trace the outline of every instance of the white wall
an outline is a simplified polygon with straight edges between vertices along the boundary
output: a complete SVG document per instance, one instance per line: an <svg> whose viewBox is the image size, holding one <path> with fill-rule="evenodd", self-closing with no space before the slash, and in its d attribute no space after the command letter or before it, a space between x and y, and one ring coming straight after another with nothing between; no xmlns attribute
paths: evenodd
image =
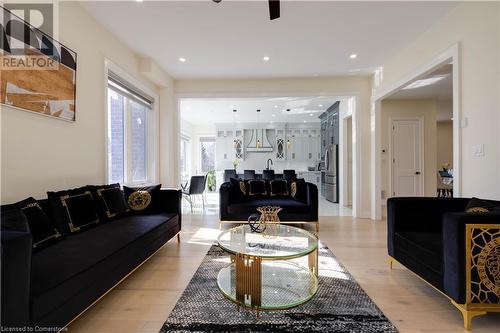
<svg viewBox="0 0 500 333"><path fill-rule="evenodd" d="M93 19L76 2L61 2L59 8L59 40L78 53L76 122L72 123L17 110L1 105L1 139L2 157L1 166L1 200L2 204L16 201L32 195L37 198L46 197L46 190L59 190L89 184L104 183L106 178L105 161L105 87L104 65L105 59L109 59L149 89L160 95L160 122L174 116L173 98L171 86L159 88L140 72L139 58ZM160 158L170 153L166 144L160 148ZM168 135L164 135L163 141L175 141ZM160 179L166 177L166 173L160 168ZM159 161L162 168L170 163Z"/></svg>
<svg viewBox="0 0 500 333"><path fill-rule="evenodd" d="M371 77L346 76L344 77L312 78L257 79L191 80L175 80L175 92L178 97L236 97L281 96L325 95L336 96L351 96L356 95L358 99L358 123L361 140L355 144L360 146L360 162L361 170L359 176L359 188L360 206L356 208L358 217L368 217L370 210L370 112Z"/></svg>
<svg viewBox="0 0 500 333"><path fill-rule="evenodd" d="M381 135L382 148L386 151L381 158L382 164L381 168L382 172L381 187L386 193L387 197L391 197L390 188L391 170L390 165L391 161L390 159L391 153L390 149L391 131L390 127L391 117L424 117L424 168L423 172L424 180L424 196L436 196L436 175L437 171L436 166L436 102L432 100L386 100L382 102L381 126L382 130Z"/></svg>
<svg viewBox="0 0 500 333"><path fill-rule="evenodd" d="M424 64L430 62L438 55L456 43L460 43L461 73L461 97L462 117L468 118L468 127L461 129L462 137L462 195L500 199L500 120L500 102L499 55L500 31L499 27L500 6L498 2L469 2L460 4L412 43L383 65L380 85L375 87L374 95L379 95L390 90L401 80ZM472 146L484 143L485 157L472 157Z"/></svg>

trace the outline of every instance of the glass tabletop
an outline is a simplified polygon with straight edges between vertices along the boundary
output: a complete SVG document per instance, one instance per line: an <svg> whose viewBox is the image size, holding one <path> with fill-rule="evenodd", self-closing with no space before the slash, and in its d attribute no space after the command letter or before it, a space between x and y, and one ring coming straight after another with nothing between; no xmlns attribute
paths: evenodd
<svg viewBox="0 0 500 333"><path fill-rule="evenodd" d="M261 301L257 308L262 309L277 310L282 309L286 309L306 303L315 296L318 288L318 281L315 275L306 268L289 261L281 261L267 261L262 263L262 284L260 288ZM218 286L221 292L228 298L234 302L237 302L237 282L235 265L231 264L220 271L217 280ZM244 306L250 307L251 306L246 300Z"/></svg>
<svg viewBox="0 0 500 333"><path fill-rule="evenodd" d="M244 225L230 229L221 233L218 238L218 243L221 248L226 251L233 254L239 253L251 256L257 256L269 259L286 259L304 256L317 249L318 243L317 237L304 229L280 224L277 224L268 226L265 232L261 233L252 232L249 225Z"/></svg>

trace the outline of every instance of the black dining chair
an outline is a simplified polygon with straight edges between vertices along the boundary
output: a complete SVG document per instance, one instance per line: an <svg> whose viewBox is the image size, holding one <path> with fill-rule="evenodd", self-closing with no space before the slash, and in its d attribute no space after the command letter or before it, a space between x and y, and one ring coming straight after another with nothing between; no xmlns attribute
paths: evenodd
<svg viewBox="0 0 500 333"><path fill-rule="evenodd" d="M266 180L274 180L275 178L275 171L273 170L263 170L263 179Z"/></svg>
<svg viewBox="0 0 500 333"><path fill-rule="evenodd" d="M206 185L207 175L202 175L200 176L193 176L190 178L189 187L185 186L182 191L183 195L190 204L191 209L191 213L193 213L193 203L194 195L201 195L203 211L205 210L205 197L204 193Z"/></svg>
<svg viewBox="0 0 500 333"><path fill-rule="evenodd" d="M295 170L283 170L283 179L288 180L292 180L296 178L296 175Z"/></svg>
<svg viewBox="0 0 500 333"><path fill-rule="evenodd" d="M255 171L256 170L244 170L244 179L247 180L255 179L256 178Z"/></svg>
<svg viewBox="0 0 500 333"><path fill-rule="evenodd" d="M235 169L227 169L225 170L224 171L224 182L229 182L230 180L230 178L237 178L237 174Z"/></svg>

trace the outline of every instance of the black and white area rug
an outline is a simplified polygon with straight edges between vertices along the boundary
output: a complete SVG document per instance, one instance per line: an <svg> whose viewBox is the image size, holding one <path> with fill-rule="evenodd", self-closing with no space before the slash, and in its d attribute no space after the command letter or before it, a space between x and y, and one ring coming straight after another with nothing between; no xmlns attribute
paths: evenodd
<svg viewBox="0 0 500 333"><path fill-rule="evenodd" d="M397 330L362 289L352 276L337 260L333 254L326 246L322 245L319 251L319 285L317 294L312 300L305 304L288 310L261 312L259 317L252 311L237 311L236 305L224 297L219 290L216 281L219 270L229 263L229 255L214 244L210 249L162 328L160 332L274 332L278 333L299 332L319 332L323 333L340 332L397 332Z"/></svg>

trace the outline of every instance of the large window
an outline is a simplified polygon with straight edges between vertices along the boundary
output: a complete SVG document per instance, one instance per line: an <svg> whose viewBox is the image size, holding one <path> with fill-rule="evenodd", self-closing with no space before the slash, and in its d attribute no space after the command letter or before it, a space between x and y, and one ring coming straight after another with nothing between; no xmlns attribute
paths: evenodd
<svg viewBox="0 0 500 333"><path fill-rule="evenodd" d="M151 134L149 125L151 121L153 106L153 99L142 93L113 73L110 73L108 81L108 170L108 179L109 183L144 184L153 181L151 163L152 159L149 139Z"/></svg>
<svg viewBox="0 0 500 333"><path fill-rule="evenodd" d="M201 137L200 140L200 152L201 172L204 173L215 170L215 148L216 142L214 137Z"/></svg>
<svg viewBox="0 0 500 333"><path fill-rule="evenodd" d="M189 148L190 143L190 139L188 136L182 135L181 134L180 147L180 162L179 166L181 175L181 182L183 183L188 179L190 174L189 170L190 160L190 146Z"/></svg>

